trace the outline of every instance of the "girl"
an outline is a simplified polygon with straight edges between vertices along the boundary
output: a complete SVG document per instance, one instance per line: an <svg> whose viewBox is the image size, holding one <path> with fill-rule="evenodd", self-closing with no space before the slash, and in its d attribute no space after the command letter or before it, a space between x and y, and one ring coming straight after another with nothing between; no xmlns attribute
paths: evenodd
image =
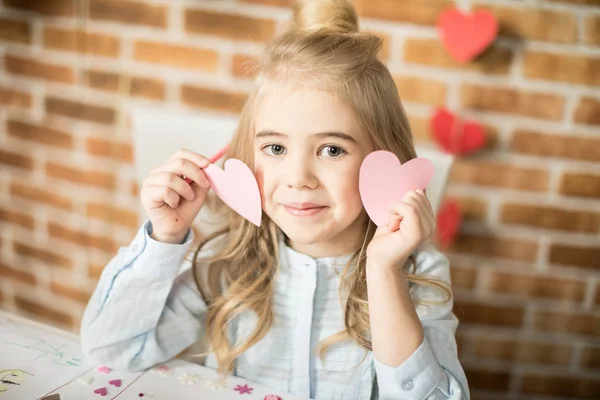
<svg viewBox="0 0 600 400"><path fill-rule="evenodd" d="M389 70L377 59L380 39L358 31L356 12L347 0L315 0L296 3L292 28L269 44L259 64L256 86L243 110L238 131L229 146L228 157L240 159L253 168L260 189L264 214L260 228L225 208L226 229L202 241L194 253L190 268L180 268L193 242L192 222L207 198L209 183L202 169L208 165L207 158L188 150L179 150L164 165L152 171L143 184L140 197L149 218L128 248L122 248L106 267L85 312L81 332L84 353L113 368L143 370L170 359L202 338L210 346L206 366L301 396L323 399L469 399L467 381L458 359L454 335L458 322L453 314L448 260L424 242L435 232L434 214L423 191L411 192L390 208L388 225L377 228L364 212L358 188L359 167L367 154L380 148L395 153L403 163L415 156L410 130Z"/></svg>

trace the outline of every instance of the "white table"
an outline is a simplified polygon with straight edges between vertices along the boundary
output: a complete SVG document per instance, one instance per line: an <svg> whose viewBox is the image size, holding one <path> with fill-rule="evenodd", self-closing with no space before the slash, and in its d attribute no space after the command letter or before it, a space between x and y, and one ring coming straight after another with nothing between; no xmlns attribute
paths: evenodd
<svg viewBox="0 0 600 400"><path fill-rule="evenodd" d="M135 373L107 370L82 356L77 335L8 313L0 309L0 400L23 400L44 399L51 400L112 399L127 400L138 399L165 400L169 399L186 400L208 399L241 400L269 399L268 395L276 395L285 400L303 399L288 393L278 392L270 388L235 377L229 377L224 381L218 381L217 371L179 359L174 359L157 368L142 372Z"/></svg>

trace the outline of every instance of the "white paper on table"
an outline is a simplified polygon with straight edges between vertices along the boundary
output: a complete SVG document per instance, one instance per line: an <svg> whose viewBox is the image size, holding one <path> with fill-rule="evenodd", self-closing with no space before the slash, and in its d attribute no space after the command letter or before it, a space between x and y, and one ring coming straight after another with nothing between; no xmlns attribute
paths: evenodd
<svg viewBox="0 0 600 400"><path fill-rule="evenodd" d="M16 321L2 317L0 317L0 378L5 381L13 381L18 383L0 385L1 390L8 389L0 393L0 399L36 399L56 388L58 385L68 382L93 367L93 363L84 359L80 349L80 344L75 340Z"/></svg>

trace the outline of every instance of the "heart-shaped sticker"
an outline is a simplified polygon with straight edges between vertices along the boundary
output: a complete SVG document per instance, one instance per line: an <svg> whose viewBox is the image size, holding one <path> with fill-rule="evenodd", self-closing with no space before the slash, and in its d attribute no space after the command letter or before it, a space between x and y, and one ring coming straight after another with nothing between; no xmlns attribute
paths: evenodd
<svg viewBox="0 0 600 400"><path fill-rule="evenodd" d="M387 224L389 217L389 208L393 203L401 200L406 193L412 190L421 190L427 187L433 176L435 168L432 162L423 158L416 158L402 164L394 153L387 151L375 151L366 156L362 163L359 174L359 190L363 205L371 220L379 227Z"/></svg>
<svg viewBox="0 0 600 400"><path fill-rule="evenodd" d="M227 159L223 169L214 164L209 164L204 170L209 179L212 188L217 196L226 204L243 217L258 226L261 224L262 212L261 199L258 184L254 175L248 166L238 159Z"/></svg>
<svg viewBox="0 0 600 400"><path fill-rule="evenodd" d="M462 120L446 109L441 108L436 111L431 120L431 128L435 139L440 146L448 153L460 156L470 154L482 148L485 144L486 140L486 136L484 128L476 122L472 121L462 122Z"/></svg>
<svg viewBox="0 0 600 400"><path fill-rule="evenodd" d="M104 366L101 366L97 368L97 371L101 373L107 374L112 370L108 367Z"/></svg>
<svg viewBox="0 0 600 400"><path fill-rule="evenodd" d="M122 383L123 382L119 379L115 380L113 380L109 381L109 384L112 385L116 387L120 387Z"/></svg>
<svg viewBox="0 0 600 400"><path fill-rule="evenodd" d="M472 59L481 53L493 42L497 35L498 29L498 22L493 14L487 11L482 10L467 14L462 13L456 9L449 9L441 14L437 25L441 35L444 45L453 58L460 62L466 62Z"/></svg>
<svg viewBox="0 0 600 400"><path fill-rule="evenodd" d="M102 388L95 389L94 392L96 394L98 394L102 396L106 396L107 395L107 391L106 387L102 387Z"/></svg>

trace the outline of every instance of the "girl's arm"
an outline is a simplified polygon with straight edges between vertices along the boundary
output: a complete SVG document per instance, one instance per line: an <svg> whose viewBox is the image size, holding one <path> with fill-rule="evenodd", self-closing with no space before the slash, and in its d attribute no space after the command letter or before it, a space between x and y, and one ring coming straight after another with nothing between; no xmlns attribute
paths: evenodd
<svg viewBox="0 0 600 400"><path fill-rule="evenodd" d="M416 284L411 294L403 269L367 264L367 285L373 349L380 399L470 399L467 380L457 356L457 349L454 335L459 322L452 312L453 303L452 299L446 303L426 306L420 304L416 310L413 301L444 302L444 293L439 289ZM450 287L449 261L440 253L430 248L418 253L416 274L436 278L444 282Z"/></svg>
<svg viewBox="0 0 600 400"><path fill-rule="evenodd" d="M172 358L199 339L203 333L203 320L207 308L197 289L190 269L177 275L193 241L193 234L191 230L180 245L157 242L150 237L152 226L148 221L140 230L129 247L121 248L118 253L105 268L95 291L88 303L81 326L81 340L83 352L99 362L115 369L142 370Z"/></svg>

